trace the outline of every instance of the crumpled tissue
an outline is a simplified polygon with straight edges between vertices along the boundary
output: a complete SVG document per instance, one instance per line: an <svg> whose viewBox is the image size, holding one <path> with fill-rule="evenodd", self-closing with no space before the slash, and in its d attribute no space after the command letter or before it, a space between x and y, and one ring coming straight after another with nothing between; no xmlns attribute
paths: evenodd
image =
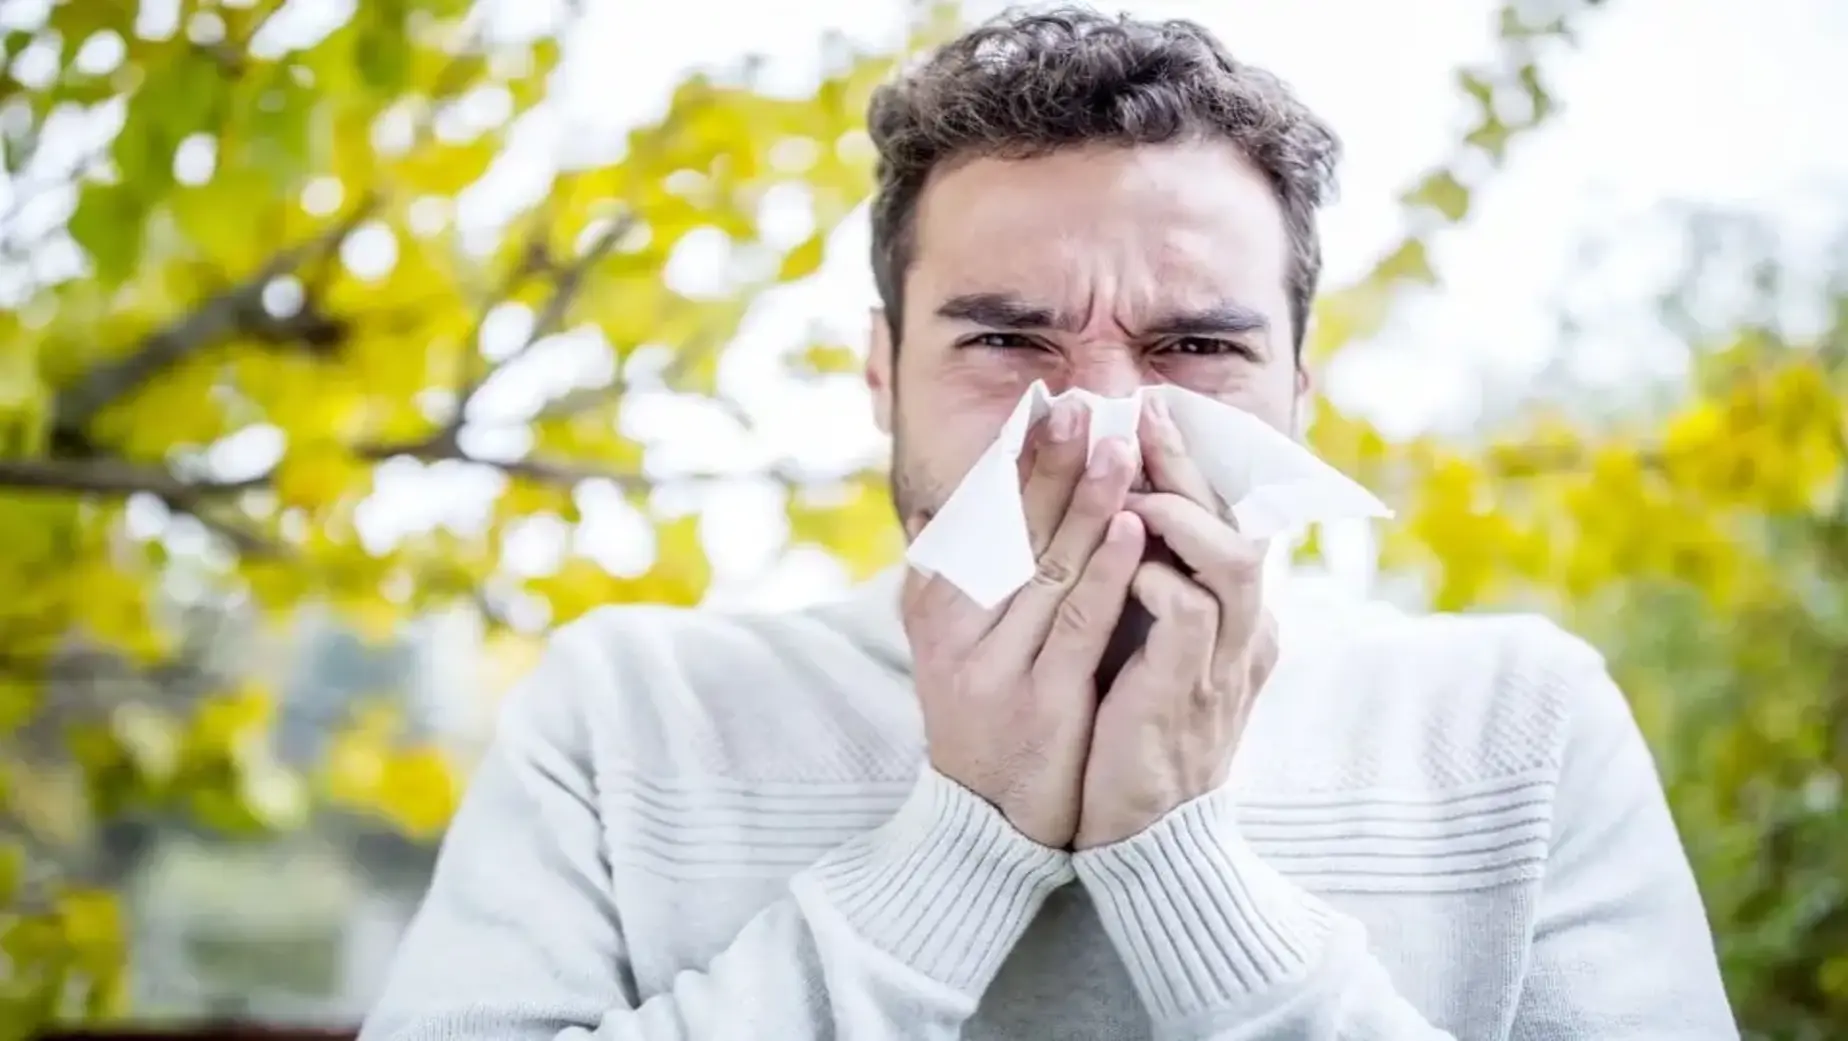
<svg viewBox="0 0 1848 1041"><path fill-rule="evenodd" d="M1174 385L1144 386L1131 396L1111 398L1075 388L1056 396L1037 380L1022 397L994 441L907 550L907 563L921 573L943 577L984 608L992 608L1028 582L1037 568L1026 523L1017 461L1032 426L1049 412L1053 402L1071 395L1090 408L1090 451L1108 436L1136 442L1144 395L1161 395L1201 473L1225 503L1239 531L1251 539L1266 539L1307 524L1363 518L1390 518L1393 512L1362 486L1330 466L1294 440L1245 411Z"/></svg>

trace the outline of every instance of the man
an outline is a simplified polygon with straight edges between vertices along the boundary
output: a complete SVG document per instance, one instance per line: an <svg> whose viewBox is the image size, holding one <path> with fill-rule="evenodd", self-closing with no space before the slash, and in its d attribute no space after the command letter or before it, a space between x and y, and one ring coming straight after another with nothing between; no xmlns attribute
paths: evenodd
<svg viewBox="0 0 1848 1041"><path fill-rule="evenodd" d="M1151 409L1136 444L1104 441L1086 466L1084 411L1060 408L1037 429L1022 479L1039 574L992 612L918 573L898 573L843 604L783 615L612 608L566 628L509 705L364 1036L369 1040L602 1038L609 1041L1051 1039L1648 1039L1735 1039L1702 907L1645 746L1595 652L1542 621L1516 618L1400 618L1334 629L1328 617L1273 617L1258 587L1263 551L1231 529L1166 416ZM892 490L913 535L978 456L1032 380L1114 396L1169 381L1293 430L1309 389L1299 353L1320 264L1314 218L1338 154L1331 132L1270 75L1233 60L1202 28L1069 12L1003 18L963 37L874 98L869 123L881 157L872 254L882 301L868 373L880 422L896 439ZM1096 679L1128 603L1148 621L1119 672Z"/></svg>

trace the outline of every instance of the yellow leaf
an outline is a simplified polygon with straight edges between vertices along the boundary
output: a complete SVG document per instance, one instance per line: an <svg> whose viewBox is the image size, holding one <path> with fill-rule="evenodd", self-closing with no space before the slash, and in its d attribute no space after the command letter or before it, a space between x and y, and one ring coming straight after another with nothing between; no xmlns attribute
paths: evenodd
<svg viewBox="0 0 1848 1041"><path fill-rule="evenodd" d="M861 370L863 363L861 354L852 348L838 345L817 345L806 350L802 357L803 368L818 374L856 374Z"/></svg>
<svg viewBox="0 0 1848 1041"><path fill-rule="evenodd" d="M24 881L26 865L26 855L23 846L17 841L0 841L0 907L12 907L21 890Z"/></svg>
<svg viewBox="0 0 1848 1041"><path fill-rule="evenodd" d="M1380 278L1394 282L1406 282L1423 285L1435 285L1437 277L1429 262L1425 245L1420 239L1411 238L1401 243L1399 247L1378 263L1375 273Z"/></svg>
<svg viewBox="0 0 1848 1041"><path fill-rule="evenodd" d="M791 543L819 545L838 558L855 581L869 578L895 563L902 553L903 541L888 491L882 483L872 479L860 479L838 489L816 489L792 496L788 509Z"/></svg>
<svg viewBox="0 0 1848 1041"><path fill-rule="evenodd" d="M425 746L405 750L387 757L378 786L377 800L382 813L407 835L414 838L431 838L441 833L455 811L461 788L457 772L440 750Z"/></svg>
<svg viewBox="0 0 1848 1041"><path fill-rule="evenodd" d="M688 606L696 604L703 598L711 577L711 567L700 535L700 520L698 514L689 514L657 524L655 562L645 576L647 601Z"/></svg>
<svg viewBox="0 0 1848 1041"><path fill-rule="evenodd" d="M457 195L480 178L500 152L500 140L493 134L482 134L472 140L460 143L434 142L423 145L391 164L390 174L402 183L406 189L421 193L448 196Z"/></svg>
<svg viewBox="0 0 1848 1041"><path fill-rule="evenodd" d="M106 891L91 889L73 889L62 893L55 901L65 941L73 952L79 965L88 973L105 975L115 970L124 953L125 939L119 905L114 895Z"/></svg>
<svg viewBox="0 0 1848 1041"><path fill-rule="evenodd" d="M311 442L292 448L278 466L274 478L274 490L282 505L314 510L326 506L360 490L370 471L341 445L329 442Z"/></svg>
<svg viewBox="0 0 1848 1041"><path fill-rule="evenodd" d="M1305 347L1306 357L1325 361L1345 346L1367 340L1379 332L1390 312L1393 299L1389 282L1376 275L1355 285L1320 297L1314 310Z"/></svg>
<svg viewBox="0 0 1848 1041"><path fill-rule="evenodd" d="M366 807L373 803L384 776L388 747L386 738L355 728L349 728L334 736L321 764L321 784L327 796L334 804L350 808Z"/></svg>
<svg viewBox="0 0 1848 1041"><path fill-rule="evenodd" d="M778 281L788 282L804 278L816 272L823 262L826 242L825 236L818 232L787 252L778 274Z"/></svg>

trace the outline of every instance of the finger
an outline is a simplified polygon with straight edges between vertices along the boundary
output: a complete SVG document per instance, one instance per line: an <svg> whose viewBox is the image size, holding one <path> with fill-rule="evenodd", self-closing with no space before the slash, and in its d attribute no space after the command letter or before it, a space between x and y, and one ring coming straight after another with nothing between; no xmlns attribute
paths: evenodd
<svg viewBox="0 0 1848 1041"><path fill-rule="evenodd" d="M1110 638L1124 611L1131 583L1141 559L1144 539L1143 523L1133 514L1119 511L1109 520L1103 540L1089 559L1078 581L1056 608L1038 654L1038 668L1070 677L1094 676Z"/></svg>
<svg viewBox="0 0 1848 1041"><path fill-rule="evenodd" d="M1218 641L1221 607L1214 595L1173 568L1161 563L1145 562L1139 565L1131 582L1131 592L1148 610L1155 620L1141 654L1142 666L1132 671L1188 683L1198 680L1210 666Z"/></svg>
<svg viewBox="0 0 1848 1041"><path fill-rule="evenodd" d="M1045 436L1034 452L1034 459L1021 493L1030 541L1036 558L1045 553L1068 510L1077 481L1085 468L1088 433L1087 413L1074 400L1055 401L1045 426Z"/></svg>
<svg viewBox="0 0 1848 1041"><path fill-rule="evenodd" d="M1277 623L1274 615L1269 610L1262 610L1248 647L1247 674L1246 678L1249 688L1254 691L1261 691L1277 665L1280 655L1280 646Z"/></svg>
<svg viewBox="0 0 1848 1041"><path fill-rule="evenodd" d="M1002 639L1014 642L1029 656L1038 653L1050 630L1059 607L1073 589L1103 539L1112 517L1122 510L1135 469L1133 452L1123 440L1112 438L1099 443L1048 548L1040 555L1034 577L1017 593L996 628Z"/></svg>
<svg viewBox="0 0 1848 1041"><path fill-rule="evenodd" d="M1151 535L1162 540L1207 589L1217 597L1229 620L1248 624L1259 602L1263 565L1263 546L1246 538L1201 505L1172 492L1132 496L1126 507L1142 517Z"/></svg>
<svg viewBox="0 0 1848 1041"><path fill-rule="evenodd" d="M1041 447L1050 441L1050 426L1053 418L1050 411L1030 426L1023 440L1022 449L1016 460L1018 478L1023 488L1032 474Z"/></svg>
<svg viewBox="0 0 1848 1041"><path fill-rule="evenodd" d="M1165 402L1157 395L1151 394L1146 397L1139 424L1139 437L1143 455L1143 463L1152 489L1179 495L1196 503L1215 513L1220 512L1221 501L1189 453L1181 432Z"/></svg>
<svg viewBox="0 0 1848 1041"><path fill-rule="evenodd" d="M935 646L954 649L972 648L991 627L1005 608L1005 603L988 610L971 599L953 584L936 575L925 575L914 569L907 568L900 594L900 609L907 635L914 641L930 641Z"/></svg>

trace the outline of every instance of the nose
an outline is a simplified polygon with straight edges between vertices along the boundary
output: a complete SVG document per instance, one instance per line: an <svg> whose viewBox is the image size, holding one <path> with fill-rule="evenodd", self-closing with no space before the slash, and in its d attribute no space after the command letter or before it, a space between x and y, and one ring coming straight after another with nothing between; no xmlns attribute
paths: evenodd
<svg viewBox="0 0 1848 1041"><path fill-rule="evenodd" d="M1126 344L1096 344L1076 348L1068 357L1057 380L1047 380L1054 393L1077 387L1106 398L1126 397L1132 394L1145 382L1147 375L1135 351Z"/></svg>
<svg viewBox="0 0 1848 1041"><path fill-rule="evenodd" d="M1104 398L1128 398L1149 380L1147 371L1137 351L1129 345L1097 343L1077 348L1068 355L1058 380L1048 380L1048 386L1056 394L1075 387ZM1136 473L1132 483L1133 490L1147 492L1150 486L1142 467L1139 451L1132 451ZM1133 424L1127 429L1117 432L1135 446L1139 443Z"/></svg>

